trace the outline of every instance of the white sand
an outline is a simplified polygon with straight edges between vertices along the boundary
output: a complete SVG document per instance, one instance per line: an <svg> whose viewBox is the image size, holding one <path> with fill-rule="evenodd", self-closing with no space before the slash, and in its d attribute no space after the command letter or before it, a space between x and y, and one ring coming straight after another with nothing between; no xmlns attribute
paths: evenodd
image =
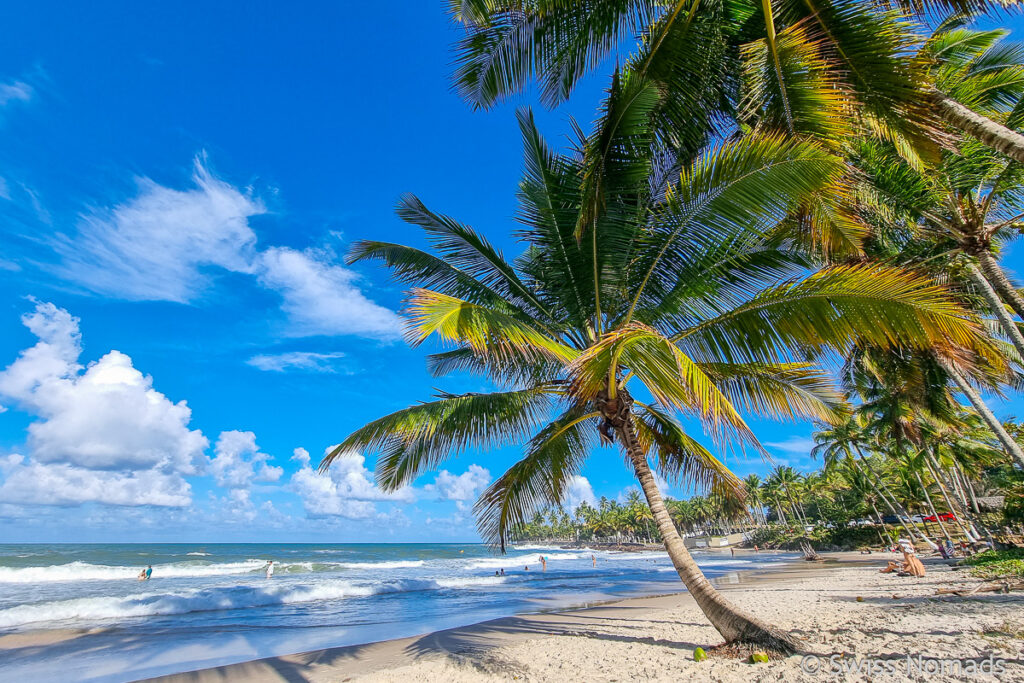
<svg viewBox="0 0 1024 683"><path fill-rule="evenodd" d="M817 571L795 573L778 580L759 581L727 589L729 600L804 639L809 650L819 653L822 670L813 674L801 669L801 656L755 665L714 656L707 662L693 662L693 649L717 645L722 640L686 594L625 601L588 610L507 618L415 638L281 657L160 679L174 683L222 681L344 681L408 683L412 681L680 681L810 681L833 680L908 681L906 656L974 661L975 668L990 658L1005 660L1003 672L957 675L956 671L915 673L909 679L932 680L1024 681L1024 594L985 594L966 598L935 596L936 588L977 584L964 573L940 564L928 564L928 577L920 579L877 573L884 556L874 555L875 566L846 565ZM879 658L883 673L826 674L830 655L842 653L858 658Z"/></svg>

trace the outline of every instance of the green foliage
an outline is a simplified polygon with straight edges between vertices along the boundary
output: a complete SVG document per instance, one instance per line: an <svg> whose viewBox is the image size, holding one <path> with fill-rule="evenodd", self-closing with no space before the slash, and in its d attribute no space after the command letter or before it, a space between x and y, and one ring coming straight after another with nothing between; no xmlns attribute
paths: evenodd
<svg viewBox="0 0 1024 683"><path fill-rule="evenodd" d="M971 566L971 575L985 579L992 579L1008 577L1019 578L1024 578L1024 549L1016 548L1007 550L988 550L963 560L962 563Z"/></svg>

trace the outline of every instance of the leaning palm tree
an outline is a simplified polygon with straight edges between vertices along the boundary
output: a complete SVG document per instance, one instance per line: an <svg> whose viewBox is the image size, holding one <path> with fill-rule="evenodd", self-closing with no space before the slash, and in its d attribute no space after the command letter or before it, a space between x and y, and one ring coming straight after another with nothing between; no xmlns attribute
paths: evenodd
<svg viewBox="0 0 1024 683"><path fill-rule="evenodd" d="M494 392L440 395L374 421L350 434L320 465L326 469L339 454L356 449L378 453L377 480L390 491L467 449L523 443L523 456L484 491L475 508L481 535L503 551L511 534L538 509L561 502L568 482L581 471L596 442L618 446L636 477L673 565L695 600L725 640L791 652L799 646L791 636L736 607L712 587L686 549L656 482L655 469L668 481L698 485L720 495L742 498L742 483L678 419L679 414L698 418L715 444L764 452L740 411L781 418L832 421L843 411L841 398L818 368L806 360L865 338L879 344L898 339L909 345L927 345L946 335L966 345L978 334L976 324L930 280L901 270L870 265L835 267L809 273L785 236L786 219L811 194L833 184L844 171L843 162L816 144L770 136L747 137L710 149L666 185L651 182L650 137L644 137L645 111L616 128L634 133L600 141L607 151L600 168L589 167L579 155L554 154L537 133L530 113L520 114L527 168L519 189L522 253L511 262L481 234L407 196L399 203L398 215L423 229L436 254L392 243L364 241L354 245L350 261L381 260L402 280L413 284L405 313L410 344L417 346L433 338L443 347L427 361L436 376L464 370L481 374L494 385ZM592 188L599 185L600 211L590 213L577 240L581 212L591 211Z"/></svg>
<svg viewBox="0 0 1024 683"><path fill-rule="evenodd" d="M736 122L746 123L752 114L780 130L841 141L852 119L892 140L914 157L918 151L935 152L934 138L943 138L942 123L1024 163L1024 137L1016 131L1005 106L976 106L979 102L931 72L929 61L913 55L928 19L946 11L968 12L1007 7L1010 3L987 0L898 0L869 3L858 0L734 0L728 3L717 0L577 0L450 0L450 13L466 30L456 45L455 87L473 107L488 107L536 81L542 102L551 107L567 99L580 78L612 61L609 57L627 51L623 69L653 83L668 95L654 115L662 137L688 150Z"/></svg>

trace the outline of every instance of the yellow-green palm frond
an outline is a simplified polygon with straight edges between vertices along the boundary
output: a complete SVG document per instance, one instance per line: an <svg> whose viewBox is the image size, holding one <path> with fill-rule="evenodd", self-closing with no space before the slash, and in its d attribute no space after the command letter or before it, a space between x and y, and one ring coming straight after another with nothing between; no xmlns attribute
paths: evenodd
<svg viewBox="0 0 1024 683"><path fill-rule="evenodd" d="M532 363L542 358L567 363L578 353L571 347L529 325L501 312L430 290L417 288L412 290L406 311L408 340L411 345L417 346L434 334L444 343L469 346L478 356L492 358L500 362L511 359L522 359Z"/></svg>
<svg viewBox="0 0 1024 683"><path fill-rule="evenodd" d="M552 405L553 387L543 385L515 391L459 395L441 394L437 400L418 404L375 420L352 433L325 457L319 468L324 472L337 456L354 451L380 452L381 456L377 462L377 480L384 490L396 490L409 483L420 473L469 448L486 448L515 441L526 436L544 419Z"/></svg>
<svg viewBox="0 0 1024 683"><path fill-rule="evenodd" d="M485 541L504 550L511 533L545 506L561 504L565 488L574 476L578 475L591 447L598 414L579 406L573 406L542 429L527 443L525 455L484 491L474 507L481 535Z"/></svg>
<svg viewBox="0 0 1024 683"><path fill-rule="evenodd" d="M863 255L863 243L869 232L867 227L854 211L854 198L848 183L837 183L811 196L793 217L780 225L780 232L793 241L801 251L815 256L826 261L836 262L859 258Z"/></svg>
<svg viewBox="0 0 1024 683"><path fill-rule="evenodd" d="M829 374L813 363L702 363L699 365L736 407L743 411L757 414L774 419L807 419L817 422L834 424L848 418L849 410L844 394L835 388Z"/></svg>
<svg viewBox="0 0 1024 683"><path fill-rule="evenodd" d="M639 323L632 323L605 335L598 343L585 350L569 367L570 393L580 402L593 401L597 395L618 381L618 372L629 373L647 389L655 399L665 406L697 416L717 441L733 440L760 448L756 438L734 407L704 371L669 340L652 328Z"/></svg>
<svg viewBox="0 0 1024 683"><path fill-rule="evenodd" d="M948 342L968 347L978 342L981 330L976 320L940 286L926 276L891 266L866 264L827 268L803 279L785 282L768 289L732 310L675 335L682 348L699 360L737 362L757 361L774 363L787 360L789 352L814 357L830 350L844 351L859 341L879 346L903 345L916 348L927 348Z"/></svg>
<svg viewBox="0 0 1024 683"><path fill-rule="evenodd" d="M851 133L851 103L831 64L823 57L821 36L814 33L815 27L806 20L780 30L774 42L774 55L768 38L745 44L741 49L744 94L738 112L739 119L763 130L787 131L794 134L813 136L820 141L836 146Z"/></svg>
<svg viewBox="0 0 1024 683"><path fill-rule="evenodd" d="M742 501L745 494L743 483L729 469L701 444L687 433L675 418L657 406L634 403L635 422L638 439L645 451L656 457L656 469L668 482L678 486L691 486L696 489Z"/></svg>

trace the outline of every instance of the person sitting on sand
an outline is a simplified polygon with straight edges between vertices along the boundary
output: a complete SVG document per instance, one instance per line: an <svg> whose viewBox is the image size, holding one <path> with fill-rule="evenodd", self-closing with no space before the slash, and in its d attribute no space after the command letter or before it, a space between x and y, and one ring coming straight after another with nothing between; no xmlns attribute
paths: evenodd
<svg viewBox="0 0 1024 683"><path fill-rule="evenodd" d="M879 571L882 573L896 573L900 576L913 576L920 578L925 577L925 569L923 564L917 557L913 550L913 546L903 546L904 562L892 561L888 562L886 568Z"/></svg>

